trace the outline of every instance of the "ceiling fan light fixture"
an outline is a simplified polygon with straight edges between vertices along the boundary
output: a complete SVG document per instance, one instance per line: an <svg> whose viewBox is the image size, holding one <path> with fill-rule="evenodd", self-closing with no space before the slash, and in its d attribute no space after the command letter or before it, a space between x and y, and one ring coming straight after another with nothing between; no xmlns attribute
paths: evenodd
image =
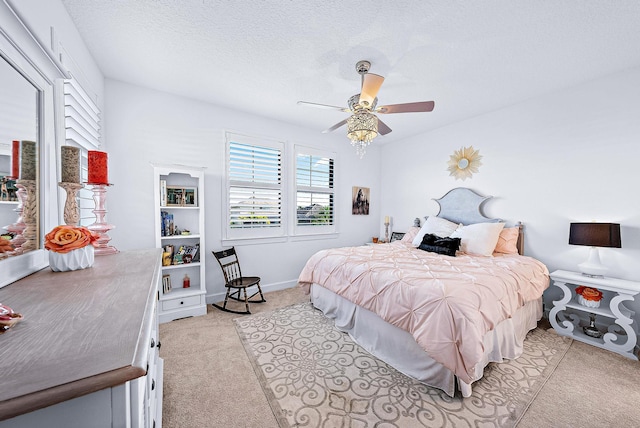
<svg viewBox="0 0 640 428"><path fill-rule="evenodd" d="M351 142L352 146L354 146L358 155L362 158L366 152L366 148L378 134L378 120L376 116L367 111L361 110L363 111L356 111L352 116L347 119L347 135Z"/></svg>
<svg viewBox="0 0 640 428"><path fill-rule="evenodd" d="M361 159L365 153L365 149L370 143L379 134L384 136L392 132L391 128L386 124L378 119L374 113L385 114L419 112L431 112L434 108L434 101L427 101L377 106L378 100L377 95L385 78L377 74L369 73L371 65L370 61L363 60L356 63L356 71L361 77L361 84L360 93L350 97L347 102L348 108L343 108L329 105L299 101L298 104L353 113L352 116L339 122L322 132L327 133L335 130L347 124L347 135Z"/></svg>

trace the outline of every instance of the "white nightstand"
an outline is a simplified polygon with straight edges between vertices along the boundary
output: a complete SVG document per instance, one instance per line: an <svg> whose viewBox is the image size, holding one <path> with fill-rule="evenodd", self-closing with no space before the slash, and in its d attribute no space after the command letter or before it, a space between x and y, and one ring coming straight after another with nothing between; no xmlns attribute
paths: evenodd
<svg viewBox="0 0 640 428"><path fill-rule="evenodd" d="M553 285L561 289L564 294L560 300L554 301L549 316L550 323L558 333L592 345L618 353L634 360L639 360L634 350L637 342L637 322L633 319L635 312L627 308L622 302L629 300L633 300L635 295L640 294L640 282L611 278L593 278L574 272L559 270L550 274ZM575 290L580 285L595 288L603 292L603 297L598 308L591 308L578 303ZM583 331L583 327L589 324L589 314L596 314L596 325L603 335L599 338L588 336Z"/></svg>

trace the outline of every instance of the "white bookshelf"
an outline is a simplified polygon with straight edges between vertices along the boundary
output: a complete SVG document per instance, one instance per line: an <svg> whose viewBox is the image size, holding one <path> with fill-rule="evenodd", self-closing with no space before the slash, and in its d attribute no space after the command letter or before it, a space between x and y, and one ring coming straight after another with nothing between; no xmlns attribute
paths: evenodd
<svg viewBox="0 0 640 428"><path fill-rule="evenodd" d="M192 247L199 245L198 255L195 260L189 263L173 264L163 265L162 270L163 277L168 276L171 283L171 290L166 292L160 281L158 315L160 324L181 318L204 315L207 311L205 298L206 290L205 272L204 211L204 168L178 165L154 165L155 223L156 246L162 248L171 245L176 253L181 246ZM166 200L166 188L177 188L196 189L195 197L185 201ZM162 212L173 215L173 226L179 230L172 235L169 229L164 236L162 230ZM190 287L183 289L183 280L186 273L190 279ZM182 234L183 230L188 230L188 234Z"/></svg>

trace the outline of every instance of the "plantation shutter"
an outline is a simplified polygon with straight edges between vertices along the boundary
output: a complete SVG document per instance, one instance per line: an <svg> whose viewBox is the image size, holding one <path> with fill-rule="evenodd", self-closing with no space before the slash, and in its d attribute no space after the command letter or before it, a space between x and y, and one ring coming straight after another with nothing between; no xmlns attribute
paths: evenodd
<svg viewBox="0 0 640 428"><path fill-rule="evenodd" d="M308 227L333 226L335 222L334 189L334 156L308 154L302 149L296 155L296 226Z"/></svg>
<svg viewBox="0 0 640 428"><path fill-rule="evenodd" d="M283 229L282 206L282 173L283 151L281 143L275 145L239 142L237 138L231 138L228 143L228 225L229 237L247 237L278 236L282 234Z"/></svg>
<svg viewBox="0 0 640 428"><path fill-rule="evenodd" d="M80 148L81 170L81 182L86 182L88 178L88 166L87 155L89 150L97 150L100 145L100 110L74 78L64 80L63 86L65 123L65 144ZM87 226L95 222L93 194L90 189L84 187L77 192L80 214L80 225Z"/></svg>

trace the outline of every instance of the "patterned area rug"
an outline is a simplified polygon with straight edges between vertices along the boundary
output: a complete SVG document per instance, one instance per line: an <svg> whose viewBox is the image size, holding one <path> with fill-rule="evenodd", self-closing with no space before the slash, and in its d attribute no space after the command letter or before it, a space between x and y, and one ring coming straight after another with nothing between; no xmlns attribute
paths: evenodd
<svg viewBox="0 0 640 428"><path fill-rule="evenodd" d="M354 428L377 427L514 427L570 347L571 340L540 329L531 330L525 343L524 354L516 360L487 366L484 377L474 384L472 397L450 397L440 390L427 386L404 375L368 353L352 341L350 337L335 328L334 323L308 302L283 308L270 313L235 319L236 328L268 400L281 427L347 427Z"/></svg>

